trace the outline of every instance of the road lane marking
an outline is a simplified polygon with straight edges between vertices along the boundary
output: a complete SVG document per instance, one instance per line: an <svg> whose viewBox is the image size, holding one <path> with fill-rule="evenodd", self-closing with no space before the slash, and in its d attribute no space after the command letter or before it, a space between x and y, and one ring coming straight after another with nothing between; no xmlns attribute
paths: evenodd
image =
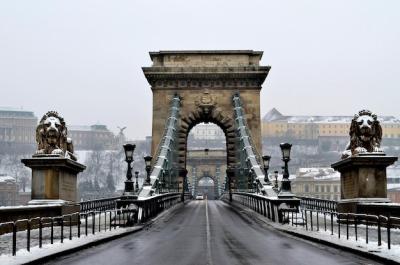
<svg viewBox="0 0 400 265"><path fill-rule="evenodd" d="M206 239L207 245L207 264L209 265L213 265L211 253L211 240L210 227L209 223L208 206L208 200L206 197L206 233L207 241Z"/></svg>

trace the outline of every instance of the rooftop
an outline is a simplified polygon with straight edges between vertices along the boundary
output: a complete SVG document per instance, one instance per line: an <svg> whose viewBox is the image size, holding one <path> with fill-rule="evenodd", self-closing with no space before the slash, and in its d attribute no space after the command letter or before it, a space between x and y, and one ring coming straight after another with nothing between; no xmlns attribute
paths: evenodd
<svg viewBox="0 0 400 265"><path fill-rule="evenodd" d="M315 116L311 115L309 116L305 115L291 116L282 115L277 109L273 108L263 117L263 121L276 122L299 123L350 123L354 116L337 116L339 115L331 116ZM400 123L400 120L393 116L378 116L378 121L386 123Z"/></svg>
<svg viewBox="0 0 400 265"><path fill-rule="evenodd" d="M297 173L297 177L300 178L312 178L316 180L339 180L340 178L340 173L336 171L332 168L299 168Z"/></svg>
<svg viewBox="0 0 400 265"><path fill-rule="evenodd" d="M94 125L89 126L87 125L72 125L68 126L69 130L72 131L109 131L106 125L96 124Z"/></svg>
<svg viewBox="0 0 400 265"><path fill-rule="evenodd" d="M0 117L22 117L37 118L33 115L35 114L31 111L27 111L22 109L11 107L0 107Z"/></svg>
<svg viewBox="0 0 400 265"><path fill-rule="evenodd" d="M153 63L153 67L235 67L258 66L263 54L263 51L243 50L171 50L167 51L149 52L150 56Z"/></svg>
<svg viewBox="0 0 400 265"><path fill-rule="evenodd" d="M11 183L15 183L16 181L14 177L9 176L2 174L0 176L0 183L5 182Z"/></svg>

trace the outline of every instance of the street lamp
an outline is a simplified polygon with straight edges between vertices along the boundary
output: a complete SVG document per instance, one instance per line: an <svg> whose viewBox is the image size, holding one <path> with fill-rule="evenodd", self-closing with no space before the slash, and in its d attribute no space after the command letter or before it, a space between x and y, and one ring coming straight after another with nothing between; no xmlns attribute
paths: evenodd
<svg viewBox="0 0 400 265"><path fill-rule="evenodd" d="M138 192L139 191L139 187L138 180L139 171L135 171L135 176L136 180L135 187L135 191Z"/></svg>
<svg viewBox="0 0 400 265"><path fill-rule="evenodd" d="M182 181L182 188L181 197L181 201L184 202L185 188L185 184L187 180L187 174L188 172L186 168L179 168L178 174L179 172L179 177L181 177ZM179 182L178 184L178 191L179 189Z"/></svg>
<svg viewBox="0 0 400 265"><path fill-rule="evenodd" d="M204 150L206 157L209 153L209 149L207 148L206 148Z"/></svg>
<svg viewBox="0 0 400 265"><path fill-rule="evenodd" d="M151 167L152 156L146 156L144 157L145 163L145 169L147 174L145 183L143 184L146 185L151 185L150 175Z"/></svg>
<svg viewBox="0 0 400 265"><path fill-rule="evenodd" d="M290 153L292 145L288 143L281 143L280 146L282 153L282 159L285 164L284 167L283 177L281 183L281 188L278 197L293 197L293 195L291 191L291 184L289 178L288 163L290 160Z"/></svg>
<svg viewBox="0 0 400 265"><path fill-rule="evenodd" d="M277 193L279 189L278 184L278 171L274 171L275 181L274 188Z"/></svg>
<svg viewBox="0 0 400 265"><path fill-rule="evenodd" d="M232 167L228 167L226 170L226 174L228 182L229 196L229 201L232 202L232 189L231 184L233 180L235 173L235 169Z"/></svg>
<svg viewBox="0 0 400 265"><path fill-rule="evenodd" d="M271 156L265 155L263 156L262 157L263 162L265 177L264 176L264 181L267 185L271 185L271 183L268 177L268 172Z"/></svg>
<svg viewBox="0 0 400 265"><path fill-rule="evenodd" d="M126 159L124 160L128 163L128 167L126 176L127 180L125 181L125 185L124 194L128 194L128 195L134 192L134 188L132 180L132 169L131 164L133 161L133 154L136 146L133 144L125 144L123 146L125 153Z"/></svg>

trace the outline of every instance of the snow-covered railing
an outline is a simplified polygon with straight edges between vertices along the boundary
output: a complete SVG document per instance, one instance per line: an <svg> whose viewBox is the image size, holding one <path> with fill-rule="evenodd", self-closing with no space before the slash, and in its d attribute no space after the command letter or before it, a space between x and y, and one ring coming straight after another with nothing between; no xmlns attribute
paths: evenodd
<svg viewBox="0 0 400 265"><path fill-rule="evenodd" d="M338 202L336 201L331 200L321 199L310 197L303 197L295 196L300 199L300 204L301 208L306 209L310 209L314 210L336 212L337 210L337 206Z"/></svg>
<svg viewBox="0 0 400 265"><path fill-rule="evenodd" d="M134 209L125 208L116 210L92 211L84 213L79 212L53 217L38 217L18 220L14 222L10 222L0 223L0 230L9 232L4 234L0 235L0 255L7 254L17 255L17 250L25 248L29 253L31 247L36 246L40 248L47 243L51 245L57 242L64 243L65 239L71 240L85 236L94 235L98 232L106 232L119 227L124 227L128 225L133 225L137 217L137 211ZM8 244L3 243L8 241Z"/></svg>
<svg viewBox="0 0 400 265"><path fill-rule="evenodd" d="M344 237L348 240L363 241L367 244L373 243L380 247L385 244L389 250L391 249L393 244L400 248L400 218L381 215L358 214L352 213L340 213L329 211L323 211L307 209L301 209L300 212L282 210L283 218L283 222L307 231L321 232L325 235L329 234L340 239ZM301 222L298 221L300 218Z"/></svg>
<svg viewBox="0 0 400 265"><path fill-rule="evenodd" d="M267 194L269 196L276 196L276 194L273 190L271 185L268 189L263 183L265 176L263 171L260 165L260 156L257 151L254 144L249 130L247 124L239 93L237 93L233 96L233 100L235 119L236 125L240 146L240 160L242 168L247 167L255 177L255 181L257 186L257 190L260 190L263 194Z"/></svg>
<svg viewBox="0 0 400 265"><path fill-rule="evenodd" d="M298 212L300 200L295 198L284 198L270 197L259 194L244 192L232 192L232 200L244 206L253 210L269 219L274 222L282 223L283 221L282 209L285 209ZM222 197L223 199L227 199L228 195L224 194Z"/></svg>
<svg viewBox="0 0 400 265"><path fill-rule="evenodd" d="M106 198L93 200L85 201L80 202L80 212L83 213L91 211L97 211L112 210L116 208L116 200L120 198L121 197L113 197L109 198Z"/></svg>
<svg viewBox="0 0 400 265"><path fill-rule="evenodd" d="M160 190L165 183L161 183L165 176L166 172L171 175L173 170L173 164L176 157L176 127L178 122L181 98L177 94L172 98L171 103L170 114L167 120L164 130L163 136L157 149L156 154L155 161L152 168L150 176L150 181L151 185L143 186L139 194L139 198L143 198L151 196L157 193L156 191L160 192Z"/></svg>
<svg viewBox="0 0 400 265"><path fill-rule="evenodd" d="M181 194L176 192L169 192L171 193L159 194L154 196L145 198L140 198L133 203L138 207L138 212L137 219L140 224L147 221L151 218L156 216L163 211L167 209L181 201Z"/></svg>

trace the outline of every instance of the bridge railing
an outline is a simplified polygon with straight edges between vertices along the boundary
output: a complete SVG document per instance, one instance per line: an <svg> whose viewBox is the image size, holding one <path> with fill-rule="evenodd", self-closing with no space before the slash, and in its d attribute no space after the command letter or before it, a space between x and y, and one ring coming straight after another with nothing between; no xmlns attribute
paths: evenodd
<svg viewBox="0 0 400 265"><path fill-rule="evenodd" d="M175 193L171 193L161 194L146 198L136 200L134 203L138 208L138 214L137 219L140 224L147 221L151 218L157 216L158 214L176 204L181 202L181 194L176 192Z"/></svg>
<svg viewBox="0 0 400 265"><path fill-rule="evenodd" d="M336 212L337 210L337 201L322 199L315 198L311 197L297 196L296 197L300 199L300 207L303 209L309 209L322 211L329 212Z"/></svg>
<svg viewBox="0 0 400 265"><path fill-rule="evenodd" d="M283 211L287 212L290 211L297 212L299 209L299 199L293 198L282 199L275 197L267 197L259 194L242 192L232 192L232 200L241 204L246 207L247 207L266 217L274 222L283 222ZM228 195L226 193L223 195L223 199L227 199Z"/></svg>
<svg viewBox="0 0 400 265"><path fill-rule="evenodd" d="M0 236L0 240L2 243L0 246L0 254L8 254L17 255L17 249L23 249L30 251L32 247L37 246L41 249L44 244L64 243L66 239L71 240L85 236L94 235L99 232L106 232L119 227L129 226L129 222L134 219L137 212L131 209L114 209L110 210L89 211L82 213L79 212L52 217L39 217L27 219L23 219L12 222L0 223L0 230L8 230L11 232Z"/></svg>
<svg viewBox="0 0 400 265"><path fill-rule="evenodd" d="M282 210L283 218L283 223L302 228L306 231L316 231L314 232L325 231L324 235L330 235L339 239L344 238L358 242L364 242L367 244L375 244L379 247L385 245L389 250L394 245L400 246L400 218L381 215L358 214L352 213L339 213L331 211L323 211L303 208L300 212Z"/></svg>
<svg viewBox="0 0 400 265"><path fill-rule="evenodd" d="M92 211L99 211L112 210L116 208L116 200L120 198L121 197L110 197L112 198L94 199L96 200L83 201L79 203L80 205L80 213L84 213Z"/></svg>

